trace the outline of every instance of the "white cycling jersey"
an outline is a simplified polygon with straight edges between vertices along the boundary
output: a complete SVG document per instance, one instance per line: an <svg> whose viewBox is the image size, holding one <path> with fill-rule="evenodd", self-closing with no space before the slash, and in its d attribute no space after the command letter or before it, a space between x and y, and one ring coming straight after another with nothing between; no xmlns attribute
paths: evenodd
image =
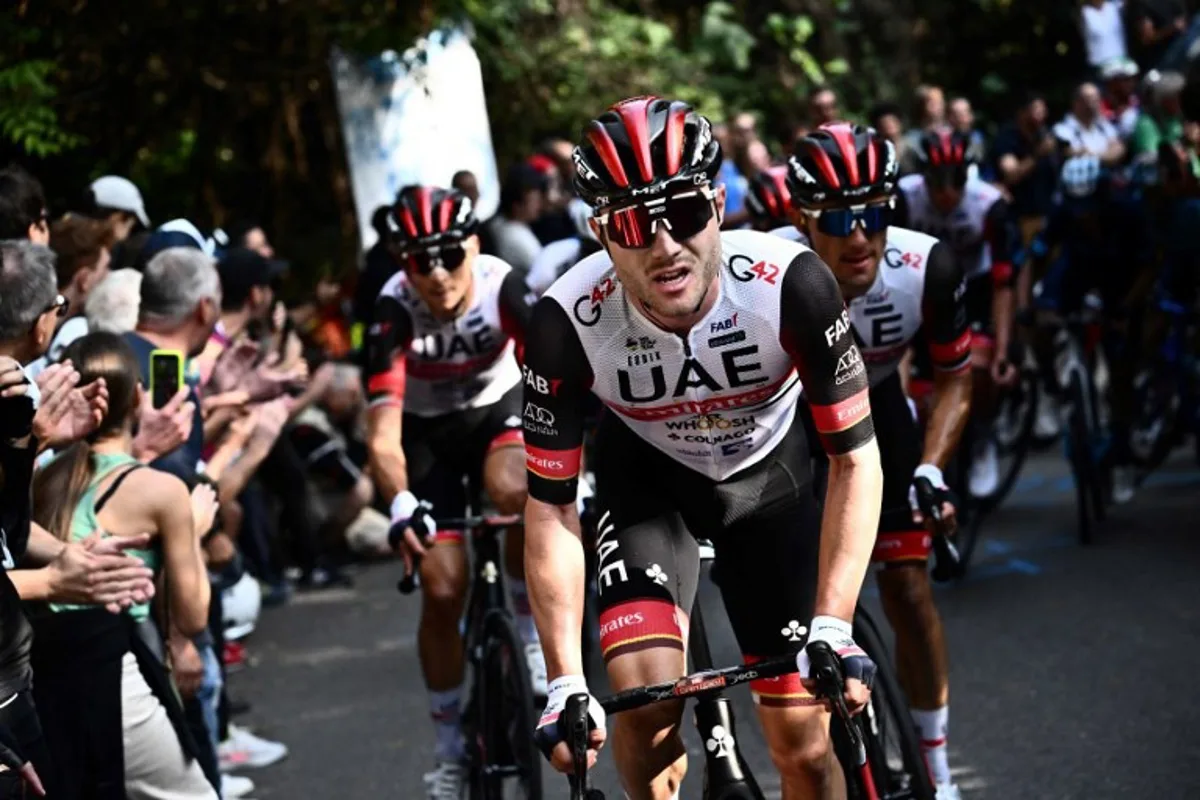
<svg viewBox="0 0 1200 800"><path fill-rule="evenodd" d="M580 262L549 289L535 313L527 350L525 398L541 419L555 419L553 427L525 425L529 472L546 480L572 479L571 463L577 464L574 417L581 413L568 398L588 388L643 439L678 462L719 481L762 460L783 439L792 423L804 380L826 448L843 453L842 439L858 444L861 430L849 431L867 416L865 369L850 331L849 318L829 269L808 248L762 233L742 230L723 232L719 294L711 310L686 334L669 333L652 323L624 289L606 252L597 253Z"/></svg>
<svg viewBox="0 0 1200 800"><path fill-rule="evenodd" d="M444 321L435 317L410 283L404 270L394 275L382 288L368 342L368 390L374 400L392 400L401 402L406 413L429 417L493 404L522 379L515 353L529 316L528 290L521 278L506 262L488 255L476 255L473 265L473 291L469 307L452 320Z"/></svg>
<svg viewBox="0 0 1200 800"><path fill-rule="evenodd" d="M969 280L988 273L994 263L988 217L993 208L1003 197L999 189L977 177L966 182L961 204L948 214L943 215L934 206L929 196L923 174L910 174L901 178L898 185L907 205L909 226L945 242L955 251Z"/></svg>

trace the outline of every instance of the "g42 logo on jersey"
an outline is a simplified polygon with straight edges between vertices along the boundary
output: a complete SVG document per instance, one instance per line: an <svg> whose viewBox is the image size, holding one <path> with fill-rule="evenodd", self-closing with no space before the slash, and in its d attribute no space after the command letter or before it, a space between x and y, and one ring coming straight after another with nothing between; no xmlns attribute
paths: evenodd
<svg viewBox="0 0 1200 800"><path fill-rule="evenodd" d="M579 297L574 304L574 314L579 323L588 327L594 326L600 319L602 303L616 291L616 282L611 276L607 276L594 286L591 293Z"/></svg>
<svg viewBox="0 0 1200 800"><path fill-rule="evenodd" d="M760 279L772 285L776 284L781 270L778 266L762 261L754 262L747 256L738 254L731 257L728 264L730 274L739 281L744 282Z"/></svg>
<svg viewBox="0 0 1200 800"><path fill-rule="evenodd" d="M897 248L886 248L884 255L884 259L888 266L895 269L907 266L914 269L920 269L923 263L923 257L918 253L902 251Z"/></svg>

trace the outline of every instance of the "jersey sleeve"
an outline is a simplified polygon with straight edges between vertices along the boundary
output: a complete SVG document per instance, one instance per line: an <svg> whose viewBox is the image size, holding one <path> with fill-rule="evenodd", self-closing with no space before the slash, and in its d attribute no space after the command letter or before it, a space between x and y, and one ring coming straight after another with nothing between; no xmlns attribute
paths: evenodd
<svg viewBox="0 0 1200 800"><path fill-rule="evenodd" d="M971 336L967 322L965 303L966 284L964 272L952 249L943 242L938 242L931 250L927 259L922 310L923 323L927 332L930 352L934 366L937 370L945 372L959 372L969 368Z"/></svg>
<svg viewBox="0 0 1200 800"><path fill-rule="evenodd" d="M523 350L532 315L532 303L534 296L525 281L518 272L512 270L504 277L499 290L499 312L501 328L516 343L516 354L518 361L523 361Z"/></svg>
<svg viewBox="0 0 1200 800"><path fill-rule="evenodd" d="M990 245L992 264L991 272L995 286L1005 288L1014 286L1016 273L1014 265L1015 242L1018 236L1014 219L1007 201L999 197L989 208L985 217L985 239Z"/></svg>
<svg viewBox="0 0 1200 800"><path fill-rule="evenodd" d="M372 405L388 403L402 406L406 379L406 350L413 336L413 323L410 312L394 297L384 295L377 300L366 343L366 370L364 374L368 399Z"/></svg>
<svg viewBox="0 0 1200 800"><path fill-rule="evenodd" d="M797 256L790 264L782 282L780 343L790 355L802 381L824 449L831 455L848 453L873 439L874 433L870 410L866 369L855 341L849 315L836 282L831 272L814 252L806 251Z"/></svg>
<svg viewBox="0 0 1200 800"><path fill-rule="evenodd" d="M553 298L545 297L534 306L527 334L527 345L522 369L524 382L523 421L529 496L557 506L575 503L582 450L585 400L593 380L586 353L564 309Z"/></svg>

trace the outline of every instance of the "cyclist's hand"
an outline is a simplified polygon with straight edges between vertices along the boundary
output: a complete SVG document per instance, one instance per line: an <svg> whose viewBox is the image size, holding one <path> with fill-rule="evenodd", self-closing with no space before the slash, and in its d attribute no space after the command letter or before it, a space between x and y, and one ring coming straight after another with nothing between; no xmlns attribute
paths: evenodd
<svg viewBox="0 0 1200 800"><path fill-rule="evenodd" d="M547 703L534 733L534 740L555 769L564 774L573 774L574 763L569 744L566 739L567 733L559 721L569 697L578 694L588 694L589 737L588 769L595 765L596 755L606 739L606 715L599 703L589 692L584 676L576 675L560 676L549 684Z"/></svg>
<svg viewBox="0 0 1200 800"><path fill-rule="evenodd" d="M811 622L806 647L797 654L796 661L799 673L807 688L815 693L815 684L810 678L811 664L807 648L815 642L822 641L828 644L840 660L845 677L845 684L843 697L850 714L856 714L862 711L868 703L876 670L876 666L869 656L853 641L851 623L831 616L815 616Z"/></svg>
<svg viewBox="0 0 1200 800"><path fill-rule="evenodd" d="M999 355L992 361L991 368L991 376L994 383L1000 387L1008 387L1015 384L1018 374L1016 366L1004 355Z"/></svg>
<svg viewBox="0 0 1200 800"><path fill-rule="evenodd" d="M932 534L940 532L951 537L957 528L956 510L951 493L946 485L941 470L935 465L926 463L919 466L914 472L913 479L926 478L934 486L936 500L940 501L941 520L940 525L933 519L926 519L920 507L915 485L910 485L909 498L914 523L926 527Z"/></svg>
<svg viewBox="0 0 1200 800"><path fill-rule="evenodd" d="M391 508L391 525L388 536L388 541L393 550L399 550L405 562L406 571L411 574L414 568L414 557L425 557L427 544L435 534L435 523L431 514L433 507L426 501L420 501L408 490L399 493L393 501Z"/></svg>

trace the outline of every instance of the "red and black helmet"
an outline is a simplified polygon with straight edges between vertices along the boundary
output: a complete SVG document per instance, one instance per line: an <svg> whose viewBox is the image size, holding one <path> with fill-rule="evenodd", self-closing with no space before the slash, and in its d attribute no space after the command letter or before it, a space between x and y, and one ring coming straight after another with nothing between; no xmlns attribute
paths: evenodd
<svg viewBox="0 0 1200 800"><path fill-rule="evenodd" d="M862 201L869 197L893 194L898 179L899 167L894 145L874 130L865 126L838 122L824 124L798 140L788 161L788 184L794 204L798 207Z"/></svg>
<svg viewBox="0 0 1200 800"><path fill-rule="evenodd" d="M607 207L638 197L652 197L682 183L694 185L711 181L718 172L722 157L720 146L713 136L710 122L685 102L646 96L623 100L586 125L572 156L576 174L574 184L578 195L593 208Z"/></svg>
<svg viewBox="0 0 1200 800"><path fill-rule="evenodd" d="M788 187L788 167L780 165L770 167L758 173L749 183L749 190L746 195L746 205L757 220L776 226L788 224L791 207L791 193Z"/></svg>
<svg viewBox="0 0 1200 800"><path fill-rule="evenodd" d="M391 243L401 248L412 246L426 247L448 240L462 240L472 235L478 226L471 201L467 196L456 190L427 186L413 185L403 188L398 194L396 200L386 217L386 224Z"/></svg>
<svg viewBox="0 0 1200 800"><path fill-rule="evenodd" d="M917 152L922 162L922 173L935 178L937 183L961 186L967 182L967 167L975 161L974 152L969 139L966 135L947 127L941 127L922 134Z"/></svg>

